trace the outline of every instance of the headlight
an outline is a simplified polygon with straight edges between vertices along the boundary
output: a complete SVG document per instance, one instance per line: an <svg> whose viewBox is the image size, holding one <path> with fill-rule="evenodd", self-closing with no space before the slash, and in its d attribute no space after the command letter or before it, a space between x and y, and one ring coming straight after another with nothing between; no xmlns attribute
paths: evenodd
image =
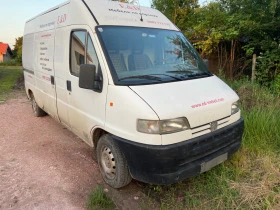
<svg viewBox="0 0 280 210"><path fill-rule="evenodd" d="M182 117L180 118L173 119L167 120L148 120L138 119L137 124L137 131L144 133L153 134L164 134L173 133L189 129L190 127L188 120L184 117Z"/></svg>
<svg viewBox="0 0 280 210"><path fill-rule="evenodd" d="M235 102L232 104L231 111L231 115L232 115L238 112L239 110L239 102L237 102L239 101Z"/></svg>

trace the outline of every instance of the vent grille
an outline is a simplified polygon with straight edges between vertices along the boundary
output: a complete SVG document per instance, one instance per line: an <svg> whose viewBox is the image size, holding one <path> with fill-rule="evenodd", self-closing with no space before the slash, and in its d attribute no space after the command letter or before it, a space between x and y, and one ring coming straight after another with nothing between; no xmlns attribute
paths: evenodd
<svg viewBox="0 0 280 210"><path fill-rule="evenodd" d="M216 128L215 130L217 130L221 128L226 126L230 119L230 116L223 118L218 120L214 122L210 122L201 126L196 127L191 129L193 137L197 137L205 134L213 132L214 130L212 130L213 128L214 127L210 125L213 123L218 123L216 124Z"/></svg>

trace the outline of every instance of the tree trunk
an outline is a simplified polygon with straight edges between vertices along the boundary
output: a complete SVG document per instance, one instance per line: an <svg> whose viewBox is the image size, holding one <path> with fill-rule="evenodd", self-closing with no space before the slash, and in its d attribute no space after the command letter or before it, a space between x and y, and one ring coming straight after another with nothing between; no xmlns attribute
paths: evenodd
<svg viewBox="0 0 280 210"><path fill-rule="evenodd" d="M256 61L256 54L253 54L252 65L252 72L251 81L253 84L255 79L255 75Z"/></svg>
<svg viewBox="0 0 280 210"><path fill-rule="evenodd" d="M175 26L176 24L176 20L177 12L177 8L175 7L174 11L174 15L173 22Z"/></svg>
<svg viewBox="0 0 280 210"><path fill-rule="evenodd" d="M233 70L235 55L236 42L237 42L236 40L232 40L231 43L230 58L229 73L229 79L232 80L233 78Z"/></svg>

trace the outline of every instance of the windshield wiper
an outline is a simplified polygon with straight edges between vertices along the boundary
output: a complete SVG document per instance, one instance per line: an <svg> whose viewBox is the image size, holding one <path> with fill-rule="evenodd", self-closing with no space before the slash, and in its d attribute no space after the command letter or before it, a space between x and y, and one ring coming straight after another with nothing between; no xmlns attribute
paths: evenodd
<svg viewBox="0 0 280 210"><path fill-rule="evenodd" d="M178 81L182 81L184 79L181 79L181 78L170 75L166 74L150 74L153 75L160 75L167 76L174 79Z"/></svg>
<svg viewBox="0 0 280 210"><path fill-rule="evenodd" d="M123 80L136 78L137 79L145 79L152 80L161 81L163 80L159 77L148 75L139 75L135 76L132 76L120 78L119 81L122 81Z"/></svg>
<svg viewBox="0 0 280 210"><path fill-rule="evenodd" d="M201 78L213 76L212 75L210 72L194 73L191 71L168 71L168 73L172 73L184 75L186 79L196 79Z"/></svg>
<svg viewBox="0 0 280 210"><path fill-rule="evenodd" d="M198 79L196 78L201 78L213 76L210 72L202 72L204 73L198 73L189 75L187 76L191 79L194 78Z"/></svg>
<svg viewBox="0 0 280 210"><path fill-rule="evenodd" d="M185 70L176 70L174 71L168 71L165 73L173 73L186 74L193 74L194 72L193 71ZM192 69L195 70L197 69Z"/></svg>

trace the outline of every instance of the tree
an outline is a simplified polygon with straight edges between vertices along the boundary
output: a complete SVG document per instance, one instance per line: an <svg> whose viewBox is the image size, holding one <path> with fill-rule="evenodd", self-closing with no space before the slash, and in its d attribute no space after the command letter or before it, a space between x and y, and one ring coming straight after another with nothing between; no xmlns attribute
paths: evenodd
<svg viewBox="0 0 280 210"><path fill-rule="evenodd" d="M191 19L195 9L199 7L198 2L198 0L153 0L152 3L152 7L153 7L159 10L164 14L175 24L182 30L184 30L188 28L189 19L190 17Z"/></svg>
<svg viewBox="0 0 280 210"><path fill-rule="evenodd" d="M14 46L13 54L13 58L17 60L16 61L20 63L21 65L22 61L22 48L23 38L22 36L17 38L16 37L16 42Z"/></svg>
<svg viewBox="0 0 280 210"><path fill-rule="evenodd" d="M262 84L270 85L275 83L275 81L280 81L280 61L279 57L280 53L280 0L216 0L203 7L199 7L197 0L153 0L153 6L165 14L172 22L176 24L187 37L193 42L195 46L200 52L202 56L206 58L213 54L218 55L219 65L219 69L225 69L230 79L237 75L241 74L247 69L251 69L249 64L253 53L258 54L257 77ZM276 85L280 86L279 82Z"/></svg>
<svg viewBox="0 0 280 210"><path fill-rule="evenodd" d="M243 48L248 56L250 56L254 53L258 55L257 75L257 79L263 84L270 86L275 83L277 77L279 79L280 69L280 57L279 59L280 51L280 1L278 0L221 0L222 4L226 10L229 16L232 16L239 29L239 39L243 40Z"/></svg>

